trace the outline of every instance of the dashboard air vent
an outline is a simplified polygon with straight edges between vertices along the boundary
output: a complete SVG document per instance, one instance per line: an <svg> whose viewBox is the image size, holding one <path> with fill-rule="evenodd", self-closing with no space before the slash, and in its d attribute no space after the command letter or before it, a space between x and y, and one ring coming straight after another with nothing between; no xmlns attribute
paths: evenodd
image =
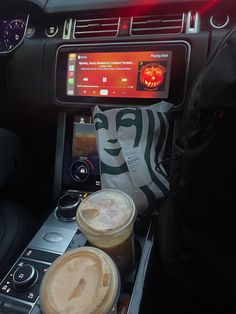
<svg viewBox="0 0 236 314"><path fill-rule="evenodd" d="M182 32L183 30L183 24L184 18L183 20L184 15L182 14L173 14L169 15L161 15L139 16L133 16L132 21L131 31L131 35L135 36L138 35L160 35L177 34Z"/></svg>
<svg viewBox="0 0 236 314"><path fill-rule="evenodd" d="M111 18L91 19L77 19L75 22L74 33L74 37L75 39L91 37L114 37L118 34L119 22L119 17L115 18Z"/></svg>

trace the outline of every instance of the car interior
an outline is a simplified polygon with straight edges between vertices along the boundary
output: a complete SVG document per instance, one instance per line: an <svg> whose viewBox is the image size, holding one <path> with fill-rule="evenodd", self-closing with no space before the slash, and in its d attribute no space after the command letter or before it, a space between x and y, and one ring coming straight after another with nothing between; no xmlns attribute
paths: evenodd
<svg viewBox="0 0 236 314"><path fill-rule="evenodd" d="M4 143L4 151L11 147L11 136L16 135L24 150L27 162L20 187L0 190L0 313L10 314L19 313L41 313L39 295L41 281L49 266L60 256L69 250L87 245L87 239L79 229L75 219L77 207L83 199L102 188L101 169L104 165L100 159L100 154L89 141L96 139L95 134L102 127L107 128L100 112L94 115L95 107L105 113L111 110L161 108L172 104L172 118L169 122L169 131L162 160L157 165L170 177L172 166L174 141L181 126L182 114L187 105L192 86L210 55L235 23L236 19L235 0L41 0L1 0L0 8L0 129L11 131L9 142ZM223 301L196 277L168 276L159 247L159 209L166 206L167 195L154 202L153 207L137 216L134 226L135 242L135 268L122 279L121 292L117 313L142 314L161 313L228 313ZM25 280L16 279L19 272L26 276ZM107 122L116 121L110 115ZM120 117L120 124L125 123Z"/></svg>

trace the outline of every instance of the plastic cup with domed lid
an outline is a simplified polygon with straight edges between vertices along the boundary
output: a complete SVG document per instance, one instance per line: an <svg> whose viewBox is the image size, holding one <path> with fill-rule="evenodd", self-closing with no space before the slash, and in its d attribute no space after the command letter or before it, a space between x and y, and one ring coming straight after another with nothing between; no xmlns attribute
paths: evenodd
<svg viewBox="0 0 236 314"><path fill-rule="evenodd" d="M134 202L131 197L122 191L114 189L105 189L93 193L81 202L77 210L76 219L80 229L85 235L91 245L101 249L110 255L116 263L121 274L122 275L131 270L132 270L135 262L134 237L133 227L136 216L136 210Z"/></svg>
<svg viewBox="0 0 236 314"><path fill-rule="evenodd" d="M87 246L71 250L55 260L49 268L43 278L40 289L40 306L43 314L116 314L116 306L120 292L120 279L118 270L113 260L104 252L96 248Z"/></svg>

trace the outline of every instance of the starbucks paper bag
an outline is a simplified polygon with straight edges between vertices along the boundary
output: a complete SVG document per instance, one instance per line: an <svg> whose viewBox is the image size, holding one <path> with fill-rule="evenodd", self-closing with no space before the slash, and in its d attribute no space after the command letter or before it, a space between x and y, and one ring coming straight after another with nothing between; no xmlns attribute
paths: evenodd
<svg viewBox="0 0 236 314"><path fill-rule="evenodd" d="M154 208L157 201L167 196L169 191L169 184L165 169L162 164L169 128L169 121L172 105L166 102L162 102L150 107L140 108L132 108L112 109L103 111L96 105L93 114L99 155L101 163L101 184L102 188L114 188L124 191L132 197L136 205L137 210L139 214L144 213L147 209Z"/></svg>

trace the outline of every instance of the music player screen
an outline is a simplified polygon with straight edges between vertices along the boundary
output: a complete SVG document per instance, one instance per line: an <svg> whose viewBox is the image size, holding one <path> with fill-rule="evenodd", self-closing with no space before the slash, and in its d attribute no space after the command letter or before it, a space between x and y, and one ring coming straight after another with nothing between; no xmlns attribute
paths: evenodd
<svg viewBox="0 0 236 314"><path fill-rule="evenodd" d="M121 97L134 98L168 98L172 55L172 51L141 51L137 52L107 52L69 53L67 65L67 96Z"/></svg>

